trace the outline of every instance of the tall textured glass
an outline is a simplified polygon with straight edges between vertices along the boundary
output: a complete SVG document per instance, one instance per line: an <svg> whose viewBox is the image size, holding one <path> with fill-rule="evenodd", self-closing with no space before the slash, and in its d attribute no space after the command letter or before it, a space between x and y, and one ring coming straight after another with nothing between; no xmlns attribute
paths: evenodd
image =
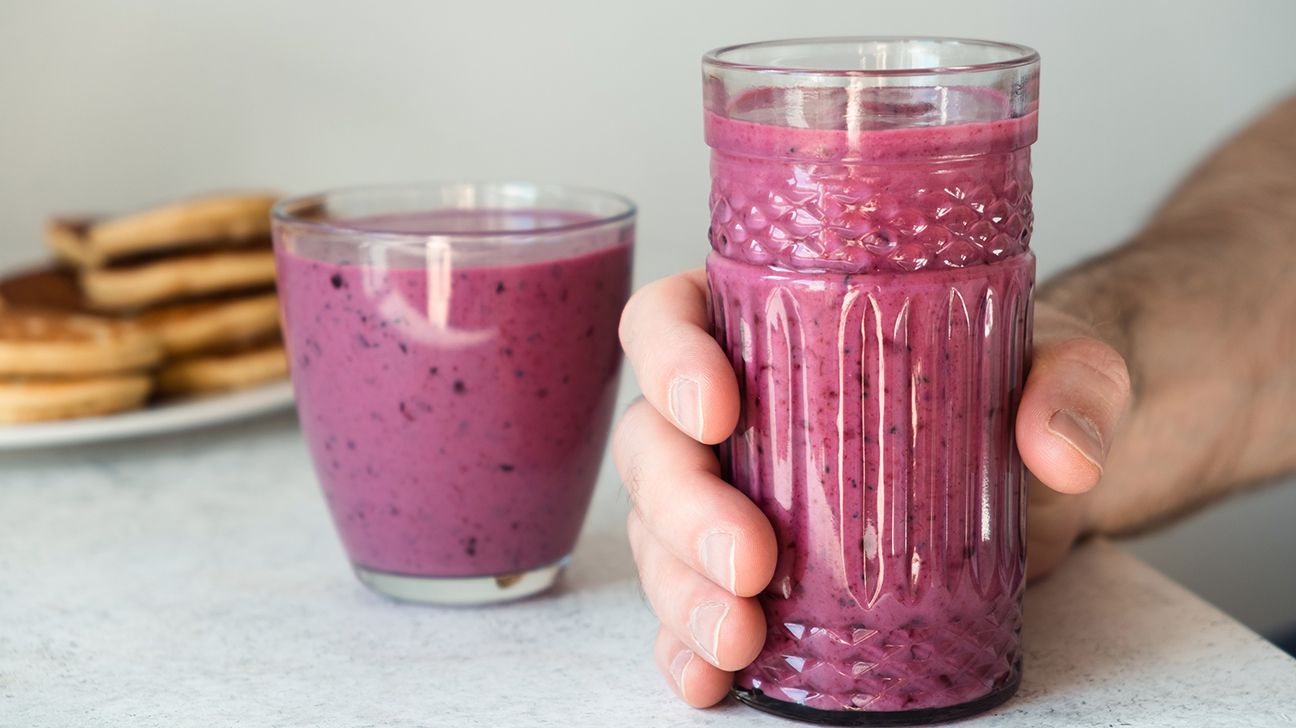
<svg viewBox="0 0 1296 728"><path fill-rule="evenodd" d="M1014 441L1014 419L1029 356L1034 258L1028 247L1032 221L1030 151L1037 129L1038 55L1022 46L971 40L907 38L846 38L760 43L716 50L704 58L706 138L713 152L709 273L716 334L737 372L744 402L738 427L721 451L726 476L770 517L781 549L774 579L760 598L769 625L764 650L735 680L738 699L769 712L819 722L874 725L946 720L988 709L1012 696L1021 678L1020 632L1025 555L1024 472Z"/></svg>

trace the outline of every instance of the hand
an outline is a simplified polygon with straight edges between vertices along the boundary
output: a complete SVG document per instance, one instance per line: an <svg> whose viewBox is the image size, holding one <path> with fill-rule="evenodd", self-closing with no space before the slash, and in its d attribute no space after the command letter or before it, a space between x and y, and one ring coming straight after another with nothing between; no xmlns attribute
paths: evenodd
<svg viewBox="0 0 1296 728"><path fill-rule="evenodd" d="M710 445L726 440L736 425L739 409L738 383L727 358L709 332L705 274L696 269L657 281L638 291L627 305L621 321L621 341L645 396L623 414L613 437L614 460L633 502L627 528L644 591L661 624L654 648L655 661L682 699L698 708L723 700L732 683L732 674L757 656L765 636L764 616L755 599L773 577L777 548L772 526L753 502L719 478L719 465ZM1033 476L1030 494L1030 574L1036 577L1056 565L1087 527L1086 499L1071 495L1091 489L1100 480L1106 455L1130 394L1125 364L1115 350L1100 341L1079 321L1041 303L1037 307L1034 358L1016 421L1018 447Z"/></svg>

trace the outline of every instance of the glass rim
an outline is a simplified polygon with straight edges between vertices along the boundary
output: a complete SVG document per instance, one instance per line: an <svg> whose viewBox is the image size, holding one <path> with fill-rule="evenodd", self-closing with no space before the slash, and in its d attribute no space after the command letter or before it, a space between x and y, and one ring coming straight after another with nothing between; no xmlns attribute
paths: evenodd
<svg viewBox="0 0 1296 728"><path fill-rule="evenodd" d="M636 204L628 197L598 188L551 183L539 183L511 180L485 180L477 181L412 182L346 186L305 194L287 196L277 201L271 209L271 219L275 223L327 233L360 236L370 241L384 241L396 244L446 239L503 240L559 236L613 225L634 219L637 213ZM319 209L329 198L352 195L389 194L393 195L454 189L473 190L485 189L530 191L534 193L548 193L563 197L586 196L612 203L619 208L616 212L573 223L552 224L521 228L470 230L433 229L416 232L382 231L343 221L310 219L299 214L304 209ZM428 211L439 209L488 209L481 207L429 207ZM551 210L584 212L571 206L559 206Z"/></svg>
<svg viewBox="0 0 1296 728"><path fill-rule="evenodd" d="M964 74L1012 69L1038 63L1040 59L1038 52L1027 46L1015 43L960 37L930 36L835 36L780 39L736 44L712 49L703 55L703 67L764 74L794 76L800 75L873 78L944 74ZM814 68L807 66L788 66L738 62L725 59L726 55L745 50L803 46L821 46L838 43L885 42L919 41L950 45L966 45L997 49L1010 52L1009 57L996 61L964 65L877 69L848 69Z"/></svg>

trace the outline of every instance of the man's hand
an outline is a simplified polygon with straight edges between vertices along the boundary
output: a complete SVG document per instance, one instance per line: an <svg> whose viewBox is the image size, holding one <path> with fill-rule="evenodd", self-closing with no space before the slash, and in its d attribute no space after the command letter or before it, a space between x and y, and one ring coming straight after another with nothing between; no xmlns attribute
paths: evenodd
<svg viewBox="0 0 1296 728"><path fill-rule="evenodd" d="M621 323L621 340L644 394L621 418L613 439L614 459L634 505L628 520L629 536L646 596L662 623L653 651L659 668L686 702L699 708L721 701L732 683L732 674L757 656L765 636L764 616L754 597L766 587L774 571L777 548L771 524L751 501L719 478L719 465L710 446L727 438L736 426L739 407L738 383L727 358L710 334L704 272L697 269L652 283L637 292L627 305ZM1057 564L1088 525L1087 499L1076 495L1094 487L1102 476L1105 459L1129 400L1130 384L1123 358L1081 322L1043 304L1037 306L1034 357L1016 422L1017 443L1032 474L1029 526L1031 576L1039 576Z"/></svg>

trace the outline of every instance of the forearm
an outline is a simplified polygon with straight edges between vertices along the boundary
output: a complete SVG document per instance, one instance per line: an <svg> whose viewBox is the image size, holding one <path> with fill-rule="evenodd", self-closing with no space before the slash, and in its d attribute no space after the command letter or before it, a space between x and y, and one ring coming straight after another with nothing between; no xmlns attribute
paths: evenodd
<svg viewBox="0 0 1296 728"><path fill-rule="evenodd" d="M1296 250L1296 98L1277 107L1225 145L1190 177L1135 239L1111 253L1058 277L1041 288L1039 300L1087 321L1126 358L1133 382L1134 403L1108 456L1103 483L1089 496L1094 530L1113 532L1133 530L1165 519L1241 487L1296 468Z"/></svg>

